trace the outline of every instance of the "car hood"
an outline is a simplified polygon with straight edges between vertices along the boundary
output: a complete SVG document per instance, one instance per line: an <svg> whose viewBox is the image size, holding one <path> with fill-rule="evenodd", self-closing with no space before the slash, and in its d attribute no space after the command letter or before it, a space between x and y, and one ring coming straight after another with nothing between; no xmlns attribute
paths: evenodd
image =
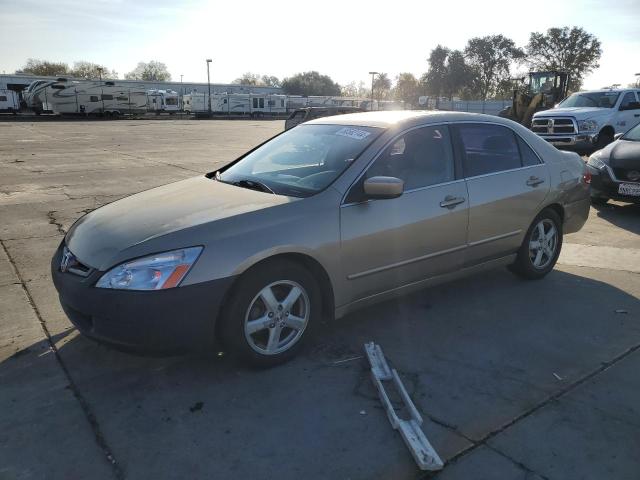
<svg viewBox="0 0 640 480"><path fill-rule="evenodd" d="M611 112L611 109L591 107L569 107L565 108L555 108L535 113L533 118L556 116L569 116L582 119L591 118L595 116L605 115Z"/></svg>
<svg viewBox="0 0 640 480"><path fill-rule="evenodd" d="M174 232L199 225L289 202L291 198L238 187L223 183L201 176L154 188L119 200L93 211L79 219L71 228L65 238L67 246L80 262L88 266L102 270L110 266L110 261L121 251L149 240ZM168 248L178 248L185 245L168 246ZM194 244L200 243L194 239Z"/></svg>
<svg viewBox="0 0 640 480"><path fill-rule="evenodd" d="M640 142L618 140L611 143L601 151L601 158L612 167L615 168L640 169Z"/></svg>

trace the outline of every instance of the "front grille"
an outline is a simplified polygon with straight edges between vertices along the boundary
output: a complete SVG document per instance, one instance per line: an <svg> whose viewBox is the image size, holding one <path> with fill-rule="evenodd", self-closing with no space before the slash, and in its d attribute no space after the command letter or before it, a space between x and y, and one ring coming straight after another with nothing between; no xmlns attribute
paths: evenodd
<svg viewBox="0 0 640 480"><path fill-rule="evenodd" d="M613 171L615 175L616 179L623 181L640 182L640 180L637 176L638 172L640 172L640 169L613 168ZM634 172L633 174L630 172Z"/></svg>
<svg viewBox="0 0 640 480"><path fill-rule="evenodd" d="M60 271L64 273L66 272L85 277L89 276L92 271L92 268L78 261L77 257L65 246L64 246L60 262Z"/></svg>
<svg viewBox="0 0 640 480"><path fill-rule="evenodd" d="M533 119L531 129L534 133L541 134L557 134L564 135L577 133L575 122L572 118L551 117L543 118L545 117Z"/></svg>

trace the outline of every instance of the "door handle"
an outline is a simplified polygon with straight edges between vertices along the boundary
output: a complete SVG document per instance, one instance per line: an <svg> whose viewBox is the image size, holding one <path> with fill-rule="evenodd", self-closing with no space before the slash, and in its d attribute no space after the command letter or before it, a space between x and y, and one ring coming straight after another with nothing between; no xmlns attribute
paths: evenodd
<svg viewBox="0 0 640 480"><path fill-rule="evenodd" d="M447 195L444 200L440 202L440 206L443 208L452 208L459 204L463 203L466 199L462 197L457 197L449 195Z"/></svg>
<svg viewBox="0 0 640 480"><path fill-rule="evenodd" d="M544 180L540 178L533 176L531 176L526 182L527 185L530 186L534 187L540 184L544 183Z"/></svg>

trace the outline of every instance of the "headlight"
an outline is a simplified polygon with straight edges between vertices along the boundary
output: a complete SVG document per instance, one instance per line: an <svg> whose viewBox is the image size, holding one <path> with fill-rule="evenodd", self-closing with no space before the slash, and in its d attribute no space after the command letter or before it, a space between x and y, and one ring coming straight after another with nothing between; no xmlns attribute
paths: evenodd
<svg viewBox="0 0 640 480"><path fill-rule="evenodd" d="M597 169L602 170L606 168L606 164L600 159L600 155L597 153L595 153L589 157L587 164Z"/></svg>
<svg viewBox="0 0 640 480"><path fill-rule="evenodd" d="M96 287L103 288L133 290L156 290L176 287L186 275L199 256L203 248L198 246L150 255L123 263L111 269L98 280Z"/></svg>
<svg viewBox="0 0 640 480"><path fill-rule="evenodd" d="M598 127L597 121L593 120L581 120L579 121L578 122L578 127L579 131L584 132L592 132L597 131Z"/></svg>

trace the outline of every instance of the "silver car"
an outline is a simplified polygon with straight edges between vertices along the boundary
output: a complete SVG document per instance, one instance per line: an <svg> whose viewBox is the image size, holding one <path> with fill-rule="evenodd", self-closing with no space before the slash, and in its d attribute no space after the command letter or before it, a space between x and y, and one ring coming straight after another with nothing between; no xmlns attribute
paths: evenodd
<svg viewBox="0 0 640 480"><path fill-rule="evenodd" d="M94 339L127 349L141 348L159 350L212 348L214 339L221 339L229 352L257 365L273 365L293 356L324 317L340 318L355 309L440 282L488 268L506 266L522 277L539 280L553 268L561 249L563 234L578 231L588 218L590 174L576 153L562 152L515 122L491 116L449 112L401 112L358 113L314 120L276 136L218 171L150 190L111 203L80 218L70 230L52 259L52 276L65 312L80 332Z"/></svg>

